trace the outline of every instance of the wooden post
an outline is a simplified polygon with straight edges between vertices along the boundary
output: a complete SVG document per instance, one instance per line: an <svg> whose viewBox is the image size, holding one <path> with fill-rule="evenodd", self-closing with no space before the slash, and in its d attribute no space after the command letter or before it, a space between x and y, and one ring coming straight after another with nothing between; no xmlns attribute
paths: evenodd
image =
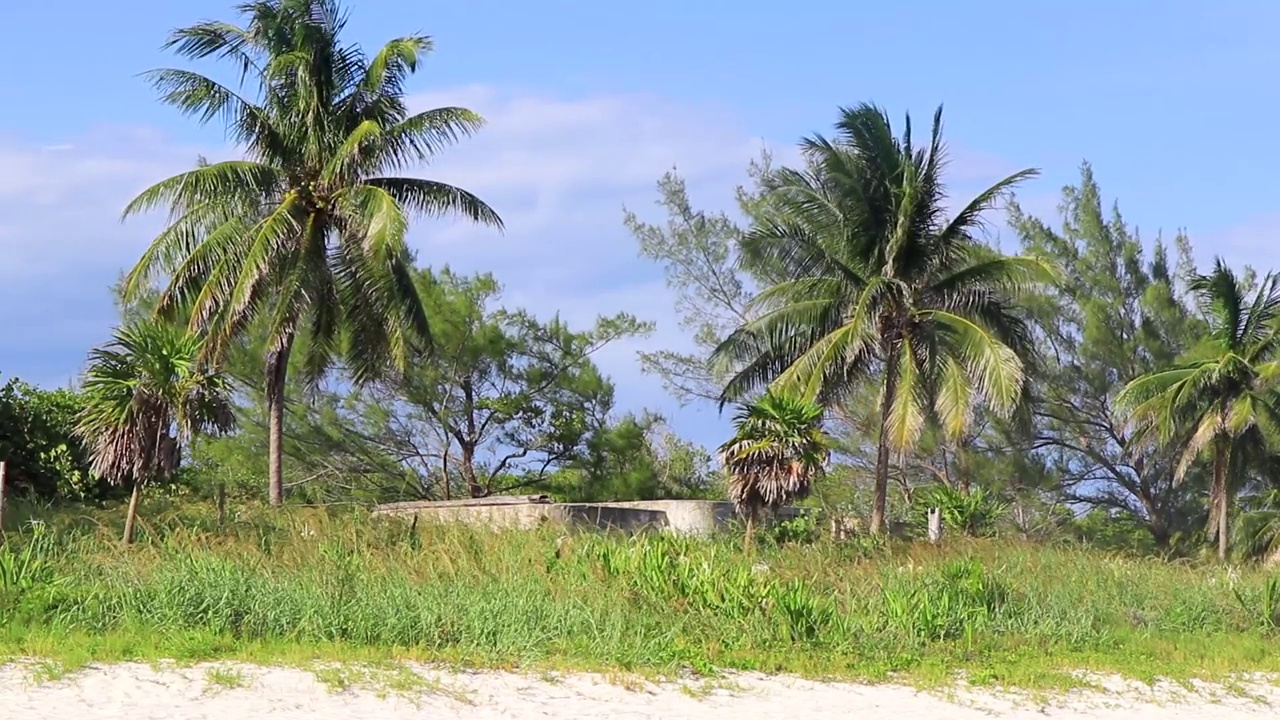
<svg viewBox="0 0 1280 720"><path fill-rule="evenodd" d="M942 535L942 518L940 508L930 508L928 511L928 536L929 542L936 545L940 543Z"/></svg>

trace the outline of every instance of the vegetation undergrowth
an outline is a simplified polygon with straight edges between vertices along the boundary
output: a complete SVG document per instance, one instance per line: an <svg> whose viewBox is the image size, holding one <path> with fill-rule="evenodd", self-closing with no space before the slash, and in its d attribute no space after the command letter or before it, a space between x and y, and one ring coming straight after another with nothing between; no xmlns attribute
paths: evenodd
<svg viewBox="0 0 1280 720"><path fill-rule="evenodd" d="M180 510L149 509L140 524L138 545L126 549L116 541L116 514L50 514L7 535L0 553L0 657L45 659L73 669L91 661L222 660L280 663L419 661L496 668L594 670L664 677L729 669L942 685L962 674L971 683L1055 689L1084 683L1077 671L1115 672L1139 680L1221 678L1239 672L1280 671L1275 622L1276 580L1260 570L1235 570L1111 554L1073 544L1035 545L1010 541L958 540L945 547L849 542L778 543L766 536L750 558L733 537L698 540L662 535L626 537L544 530L501 532L371 518L359 511L302 509L273 514L244 509L225 529L190 505Z"/></svg>

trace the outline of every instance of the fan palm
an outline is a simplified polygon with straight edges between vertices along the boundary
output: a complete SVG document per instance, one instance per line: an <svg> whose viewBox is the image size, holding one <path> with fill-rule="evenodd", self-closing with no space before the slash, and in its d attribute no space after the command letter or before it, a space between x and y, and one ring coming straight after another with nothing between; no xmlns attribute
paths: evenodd
<svg viewBox="0 0 1280 720"><path fill-rule="evenodd" d="M1268 273L1250 299L1236 275L1219 257L1211 273L1195 277L1188 287L1195 295L1209 325L1208 339L1181 364L1135 378L1117 395L1116 406L1135 427L1138 442L1177 443L1180 452L1174 478L1181 480L1194 462L1207 453L1212 459L1208 537L1218 539L1218 559L1226 560L1228 550L1233 468L1241 468L1280 441L1280 408L1276 403L1275 389L1280 378L1280 331L1280 276Z"/></svg>
<svg viewBox="0 0 1280 720"><path fill-rule="evenodd" d="M218 117L245 155L244 159L206 164L148 187L125 208L125 217L162 207L169 212L169 224L145 252L125 281L125 299L138 295L159 273L169 275L156 312L190 312L190 328L207 335L206 352L216 358L256 320L270 337L265 365L269 434L269 495L273 506L282 503L281 437L289 356L300 331L310 333L302 365L308 380L316 380L340 356L357 382L373 379L393 361L403 365L409 347L429 339L428 323L410 277L411 255L404 239L409 215L459 214L476 222L501 228L500 217L474 194L438 181L385 175L431 160L440 150L481 127L482 119L470 110L451 106L411 114L405 102L404 83L433 45L425 35L393 39L373 55L340 41L346 18L336 0L261 0L239 6L245 26L206 21L174 32L166 45L184 58L229 60L241 78L240 87L230 87L193 71L163 68L148 75L165 102L204 123ZM246 84L256 89L256 98L240 94Z"/></svg>
<svg viewBox="0 0 1280 720"><path fill-rule="evenodd" d="M734 419L736 434L719 449L721 461L729 477L728 494L747 524L745 543L750 548L754 526L762 510L773 509L807 496L813 479L822 473L829 454L829 440L821 429L823 410L808 401L770 392L740 408Z"/></svg>
<svg viewBox="0 0 1280 720"><path fill-rule="evenodd" d="M946 165L939 107L926 145L915 146L909 116L901 139L895 137L886 113L871 104L841 109L835 141L817 136L802 141L805 169L780 168L768 181L766 211L743 238L743 257L756 266L772 268L783 279L754 298L754 318L735 331L715 351L713 359L732 372L721 401L739 400L766 386L782 387L837 408L853 401L866 379L879 371L877 458L871 532L884 532L890 455L913 447L931 413L952 440L963 434L979 401L1000 416L1008 416L1023 399L1025 362L1030 356L1030 332L1013 305L1017 294L1054 277L1049 267L1036 259L999 256L977 240L983 216L1014 184L1035 174L1031 169L1016 173L978 194L948 220L943 174Z"/></svg>
<svg viewBox="0 0 1280 720"><path fill-rule="evenodd" d="M90 449L92 472L115 484L133 483L125 524L124 543L132 543L139 497L146 483L170 481L179 467L182 443L199 434L212 434L231 431L235 425L229 383L221 374L208 370L200 360L201 339L174 325L155 319L147 319L118 329L109 343L92 351L83 380L83 408L77 419L76 431Z"/></svg>

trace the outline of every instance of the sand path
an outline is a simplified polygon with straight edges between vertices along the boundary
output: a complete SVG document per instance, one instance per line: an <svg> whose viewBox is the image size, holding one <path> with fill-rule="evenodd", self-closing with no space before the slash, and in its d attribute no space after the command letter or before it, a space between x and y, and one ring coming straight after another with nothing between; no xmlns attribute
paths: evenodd
<svg viewBox="0 0 1280 720"><path fill-rule="evenodd" d="M1080 692L1046 704L1024 699L1012 700L987 693L965 693L955 701L901 687L818 683L787 678L741 675L708 685L699 681L655 687L590 676L556 678L497 673L448 674L421 668L414 671L427 679L412 691L401 673L398 680L383 676L370 687L336 691L309 672L293 669L217 665L157 671L146 665L117 665L91 668L57 680L36 681L31 668L12 665L0 669L0 720L109 720L255 720L259 718L310 720L506 719L563 718L729 720L776 720L783 717L813 717L904 720L913 717L954 720L1042 718L1120 720L1231 720L1280 716L1280 689L1273 685L1249 685L1249 697L1205 687L1194 693L1177 688L1116 686L1108 696Z"/></svg>

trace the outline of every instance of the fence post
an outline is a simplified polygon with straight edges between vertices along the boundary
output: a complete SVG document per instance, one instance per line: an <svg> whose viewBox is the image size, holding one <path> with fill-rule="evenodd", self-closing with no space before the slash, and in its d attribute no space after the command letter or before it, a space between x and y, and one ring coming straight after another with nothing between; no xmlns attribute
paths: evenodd
<svg viewBox="0 0 1280 720"><path fill-rule="evenodd" d="M936 544L940 543L942 534L942 518L940 508L930 508L928 511L928 538L931 543Z"/></svg>

